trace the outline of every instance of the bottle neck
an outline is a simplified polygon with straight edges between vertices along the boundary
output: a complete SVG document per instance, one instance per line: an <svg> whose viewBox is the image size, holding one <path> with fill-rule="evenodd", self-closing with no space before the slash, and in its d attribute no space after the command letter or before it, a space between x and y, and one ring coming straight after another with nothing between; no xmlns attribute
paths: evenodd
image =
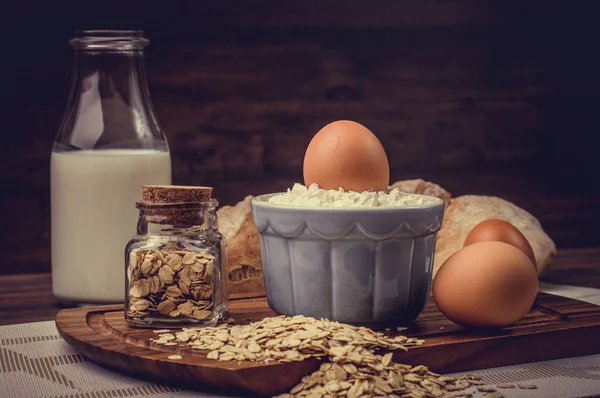
<svg viewBox="0 0 600 398"><path fill-rule="evenodd" d="M74 97L86 97L90 99L96 97L101 100L106 112L122 112L121 119L114 122L127 123L131 116L129 110L135 110L137 121L156 123L151 107L151 103L145 75L144 62L144 54L142 50L117 51L75 51L75 57L73 91ZM149 129L140 129L141 132Z"/></svg>
<svg viewBox="0 0 600 398"><path fill-rule="evenodd" d="M139 33L104 31L99 32L88 32L83 36L72 40L71 44L75 49L74 69L72 87L68 105L55 142L55 151L83 149L140 149L167 150L166 140L154 114L147 85L144 67L144 54L143 49L147 41Z"/></svg>
<svg viewBox="0 0 600 398"><path fill-rule="evenodd" d="M148 98L144 69L144 55L142 50L116 51L108 51L104 50L92 51L76 50L75 54L74 75L74 85L79 85L82 93L88 93L96 89L101 98L119 98L132 105Z"/></svg>

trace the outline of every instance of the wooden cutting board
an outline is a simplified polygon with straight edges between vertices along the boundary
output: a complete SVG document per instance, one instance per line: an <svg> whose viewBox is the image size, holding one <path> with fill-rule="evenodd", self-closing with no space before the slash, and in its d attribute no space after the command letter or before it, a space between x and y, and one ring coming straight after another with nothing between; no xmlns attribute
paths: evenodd
<svg viewBox="0 0 600 398"><path fill-rule="evenodd" d="M319 360L285 363L222 362L206 359L203 353L183 347L158 345L148 340L158 336L150 330L129 327L125 322L122 307L117 305L69 309L61 310L56 317L57 330L69 344L91 360L129 374L179 386L223 393L243 395L254 394L270 396L288 391L305 375L317 369ZM425 338L425 345L410 348L408 352L397 352L394 357L395 361L411 364L423 364L440 373L463 371L536 361L600 353L600 307L576 300L540 293L533 308L519 323L495 332L470 331L462 329L445 318L431 300L415 324L401 334ZM275 315L267 305L265 298L247 298L232 301L230 314L239 325ZM179 360L167 359L172 354L180 354L183 358Z"/></svg>

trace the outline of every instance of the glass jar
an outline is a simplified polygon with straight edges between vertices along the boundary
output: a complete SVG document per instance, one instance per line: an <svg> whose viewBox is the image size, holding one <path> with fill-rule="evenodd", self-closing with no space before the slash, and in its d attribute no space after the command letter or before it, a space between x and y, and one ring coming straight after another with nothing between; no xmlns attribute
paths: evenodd
<svg viewBox="0 0 600 398"><path fill-rule="evenodd" d="M75 51L72 87L68 103L51 153L51 225L52 287L54 296L62 303L68 305L122 303L124 284L122 269L123 244L135 233L135 224L138 214L131 204L141 200L139 186L146 184L171 184L171 161L167 140L154 115L144 71L143 50L148 43L141 31L82 31L70 42Z"/></svg>
<svg viewBox="0 0 600 398"><path fill-rule="evenodd" d="M216 209L217 200L212 199L201 203L188 203L154 204L138 202L139 216L137 227L137 235L127 244L125 256L126 269L125 318L131 326L163 327L175 327L187 325L202 326L212 326L225 317L228 310L227 298L226 259L226 240L218 230Z"/></svg>

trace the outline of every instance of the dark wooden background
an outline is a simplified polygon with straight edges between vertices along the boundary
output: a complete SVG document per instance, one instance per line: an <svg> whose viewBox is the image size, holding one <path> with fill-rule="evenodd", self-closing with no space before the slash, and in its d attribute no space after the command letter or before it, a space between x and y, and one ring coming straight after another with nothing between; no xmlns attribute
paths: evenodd
<svg viewBox="0 0 600 398"><path fill-rule="evenodd" d="M222 204L232 204L247 195L282 190L301 180L303 153L312 135L326 123L341 118L354 119L368 126L383 142L390 161L392 181L418 177L434 181L456 194L498 194L535 214L560 248L598 245L600 195L598 146L600 98L600 58L597 54L600 29L593 2L387 0L381 1L267 0L154 2L150 1L56 2L26 0L2 6L7 30L3 37L2 132L2 259L0 273L49 271L49 157L54 136L66 103L71 78L72 52L67 42L75 29L142 28L151 42L145 54L151 97L172 149L174 183L212 185Z"/></svg>

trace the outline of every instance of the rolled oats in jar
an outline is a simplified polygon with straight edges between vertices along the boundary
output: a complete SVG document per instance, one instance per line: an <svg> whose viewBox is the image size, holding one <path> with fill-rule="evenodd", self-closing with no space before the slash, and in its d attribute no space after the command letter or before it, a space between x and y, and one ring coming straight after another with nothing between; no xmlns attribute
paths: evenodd
<svg viewBox="0 0 600 398"><path fill-rule="evenodd" d="M125 318L130 325L153 327L159 326L214 325L224 318L228 310L226 288L226 241L218 231L216 210L217 200L209 198L213 189L203 187L151 186L142 186L143 201L136 204L140 212L136 235L126 246L126 277Z"/></svg>

